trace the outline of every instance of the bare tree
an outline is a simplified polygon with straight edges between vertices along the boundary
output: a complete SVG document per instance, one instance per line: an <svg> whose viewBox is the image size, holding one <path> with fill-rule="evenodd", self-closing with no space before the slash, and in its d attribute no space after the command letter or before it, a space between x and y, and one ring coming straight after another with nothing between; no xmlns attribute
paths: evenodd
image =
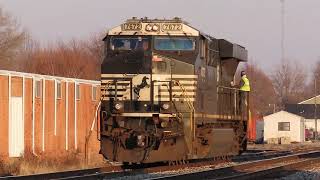
<svg viewBox="0 0 320 180"><path fill-rule="evenodd" d="M307 78L307 74L305 69L304 66L296 62L291 62L287 60L284 60L277 69L275 69L273 76L272 74L272 79L278 101L278 106L283 107L286 105L284 104L296 103L304 99L305 97L305 89L307 85L306 82Z"/></svg>
<svg viewBox="0 0 320 180"><path fill-rule="evenodd" d="M25 69L23 71L35 73L76 78L91 79L99 79L100 65L100 61L96 55L92 54L89 50L87 45L87 41L76 40L74 39L68 42L59 41L57 44L49 46L44 48L37 45L37 43L28 43L32 47L27 48L28 50L24 54L23 59Z"/></svg>
<svg viewBox="0 0 320 180"><path fill-rule="evenodd" d="M98 34L93 34L86 43L87 45L88 50L91 55L96 58L97 62L98 60L100 64L101 64L104 57L104 44L103 39L105 35L105 33L96 33Z"/></svg>
<svg viewBox="0 0 320 180"><path fill-rule="evenodd" d="M320 93L320 57L319 60L315 63L314 67L310 81L309 85L308 83L308 89L307 87L305 91L306 93L308 98L310 98L316 95L319 95Z"/></svg>
<svg viewBox="0 0 320 180"><path fill-rule="evenodd" d="M20 27L10 15L4 13L0 6L0 69L12 70L44 74L77 78L92 79L99 79L100 75L100 65L102 61L104 51L102 39L104 35L103 33L94 35L89 40L72 40L68 42L60 41L50 46L44 47L40 47L39 43L35 41L24 31Z"/></svg>
<svg viewBox="0 0 320 180"><path fill-rule="evenodd" d="M15 60L19 66L17 67L17 71L28 72L35 72L36 67L36 63L33 63L36 61L32 61L32 59L38 51L40 48L40 44L36 41L28 34L27 33L24 43L23 48L16 58Z"/></svg>
<svg viewBox="0 0 320 180"><path fill-rule="evenodd" d="M16 69L15 64L17 63L11 62L16 55L17 55L19 51L22 47L26 36L26 34L20 27L12 17L4 12L0 6L0 68L5 69Z"/></svg>

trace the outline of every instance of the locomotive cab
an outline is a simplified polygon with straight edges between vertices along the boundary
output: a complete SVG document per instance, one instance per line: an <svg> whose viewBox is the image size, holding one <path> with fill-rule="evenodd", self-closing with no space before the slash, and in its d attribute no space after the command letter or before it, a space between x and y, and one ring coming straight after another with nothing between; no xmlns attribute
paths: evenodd
<svg viewBox="0 0 320 180"><path fill-rule="evenodd" d="M100 121L101 151L104 157L112 161L131 162L141 162L146 163L151 162L185 160L189 159L214 157L226 152L225 155L237 154L240 149L239 141L243 141L245 125L241 125L243 129L232 128L233 124L247 119L238 113L234 103L238 99L230 99L226 102L225 93L229 93L229 98L239 96L232 90L220 90L234 74L238 64L243 58L232 53L223 51L226 55L220 56L220 47L224 44L218 40L203 34L178 18L170 20L161 20L139 19L133 18L118 26L109 30L104 40L105 44L105 57L101 66L101 102ZM226 140L213 144L212 137L225 136ZM225 111L221 111L221 103L230 103L230 101L235 101L231 104L223 105L231 112L231 116ZM216 126L221 126L220 121L227 117L231 120L216 131ZM247 51L241 47L236 51L243 55ZM241 140L233 141L241 130ZM223 148L218 148L227 141L228 145ZM229 60L223 62L223 58Z"/></svg>

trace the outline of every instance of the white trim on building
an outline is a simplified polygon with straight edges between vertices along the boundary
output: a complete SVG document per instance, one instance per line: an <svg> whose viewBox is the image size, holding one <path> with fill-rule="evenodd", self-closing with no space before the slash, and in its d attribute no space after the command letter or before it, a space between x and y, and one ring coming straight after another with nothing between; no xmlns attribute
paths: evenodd
<svg viewBox="0 0 320 180"><path fill-rule="evenodd" d="M316 95L318 96L315 96L306 100L303 101L297 104L314 104L316 102L318 105L320 102L320 95Z"/></svg>
<svg viewBox="0 0 320 180"><path fill-rule="evenodd" d="M27 78L35 78L49 80L58 80L62 81L75 82L83 84L98 85L100 85L100 81L89 80L73 78L69 78L58 76L43 75L39 74L27 73L14 71L0 70L0 75L4 75L6 76L10 75L12 77L21 77L25 76Z"/></svg>

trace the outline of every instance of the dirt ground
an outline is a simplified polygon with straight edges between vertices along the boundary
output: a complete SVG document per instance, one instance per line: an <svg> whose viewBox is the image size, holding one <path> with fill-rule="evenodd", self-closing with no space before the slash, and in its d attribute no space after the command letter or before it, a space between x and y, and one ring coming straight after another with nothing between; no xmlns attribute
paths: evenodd
<svg viewBox="0 0 320 180"><path fill-rule="evenodd" d="M83 153L73 152L67 153L61 153L55 156L45 154L37 155L37 156L31 153L25 153L23 157L19 158L9 158L11 159L0 157L0 176L17 175L23 175L43 173L72 170L88 168L104 167L110 164L103 159L101 155L91 156L89 160L85 161Z"/></svg>
<svg viewBox="0 0 320 180"><path fill-rule="evenodd" d="M84 154L76 152L70 152L68 153L61 153L57 156L51 157L53 156L48 157L48 156L44 154L36 156L31 153L27 153L21 158L16 158L6 159L0 157L0 176L13 175L24 175L40 173L44 173L62 171L81 169L86 168L103 167L111 165L111 164L103 159L101 155L91 156L87 164L84 158ZM320 141L318 142L311 142L288 144L248 144L248 150L276 150L280 151L293 150L300 150L314 148L320 148Z"/></svg>
<svg viewBox="0 0 320 180"><path fill-rule="evenodd" d="M317 142L307 142L301 143L283 144L248 144L248 150L279 150L283 151L288 150L301 150L311 148L319 148L320 151L320 141Z"/></svg>

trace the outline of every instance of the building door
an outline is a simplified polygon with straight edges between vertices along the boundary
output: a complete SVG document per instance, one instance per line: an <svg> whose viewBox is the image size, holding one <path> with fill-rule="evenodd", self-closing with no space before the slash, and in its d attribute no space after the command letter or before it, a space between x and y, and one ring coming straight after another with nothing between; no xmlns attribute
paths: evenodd
<svg viewBox="0 0 320 180"><path fill-rule="evenodd" d="M23 154L24 150L24 131L23 112L23 104L22 97L11 97L10 117L9 124L9 157L19 157Z"/></svg>

